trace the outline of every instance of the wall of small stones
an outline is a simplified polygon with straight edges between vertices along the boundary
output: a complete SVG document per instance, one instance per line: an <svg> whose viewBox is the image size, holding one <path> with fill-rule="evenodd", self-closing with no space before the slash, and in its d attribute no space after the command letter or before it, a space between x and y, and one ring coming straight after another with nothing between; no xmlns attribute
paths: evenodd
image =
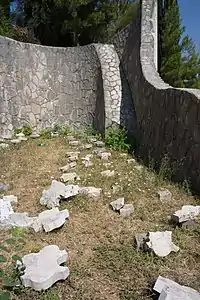
<svg viewBox="0 0 200 300"><path fill-rule="evenodd" d="M172 172L175 172L175 177L180 180L188 179L196 190L200 191L200 161L199 157L200 147L200 90L184 89L173 88L164 82L160 77L157 71L157 0L143 0L136 20L113 38L113 42L120 58L121 64L131 89L137 123L138 155L147 161L149 157L159 164L166 153L169 158Z"/></svg>
<svg viewBox="0 0 200 300"><path fill-rule="evenodd" d="M121 84L119 66L119 59L113 45L108 45L94 44L82 47L59 48L55 47L48 47L18 42L4 37L0 37L0 63L1 67L0 78L0 137L11 137L14 128L18 128L26 124L30 124L36 132L46 128L51 127L55 124L66 124L76 128L83 128L89 125L93 124L99 131L104 132L106 127L114 123L120 124L121 88Z"/></svg>

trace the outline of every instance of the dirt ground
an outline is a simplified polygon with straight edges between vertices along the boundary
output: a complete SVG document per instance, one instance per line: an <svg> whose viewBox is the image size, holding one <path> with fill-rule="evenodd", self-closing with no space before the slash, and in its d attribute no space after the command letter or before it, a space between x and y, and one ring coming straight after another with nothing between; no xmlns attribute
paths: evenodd
<svg viewBox="0 0 200 300"><path fill-rule="evenodd" d="M134 299L138 300L151 299L152 295L151 286L160 274L177 282L194 288L200 291L200 228L199 224L189 229L173 229L168 222L168 216L185 204L199 204L199 200L185 193L183 188L163 180L146 168L138 169L138 163L127 164L127 159L132 156L111 150L111 154L109 170L115 170L115 176L110 178L101 177L100 172L109 168L97 156L92 160L94 165L86 169L80 158L75 171L80 177L79 185L100 187L104 190L101 199L96 200L81 196L77 196L70 202L62 202L61 207L69 209L70 218L63 227L50 233L24 233L23 249L17 248L13 249L9 252L0 249L1 253L7 258L7 262L0 265L2 270L12 262L11 255L16 254L22 256L30 252L36 252L46 245L55 244L62 249L66 249L69 253L69 260L67 264L70 270L70 277L65 281L57 283L47 291L39 293L29 289L23 289L16 293L12 292L13 299L20 300L31 299L66 300L117 300ZM0 182L8 183L10 187L6 194L12 194L18 197L18 203L14 211L27 212L33 216L46 209L39 202L43 190L50 186L52 179L58 180L61 175L59 168L67 163L66 151L81 150L81 158L93 150L83 150L79 147L70 147L66 139L62 137L41 141L45 144L43 147L39 146L40 140L29 140L18 145L14 145L8 150L0 151ZM177 253L172 253L164 259L145 253L137 252L133 246L134 236L139 232L173 230L173 241L181 250ZM125 202L133 204L135 209L133 215L128 218L124 218L110 209L109 203L120 197L125 197ZM161 188L166 188L170 190L174 200L162 203L156 196L156 192ZM0 235L0 244L5 246L5 240L12 237L12 233L2 231ZM120 192L113 194L111 186L117 182L122 188Z"/></svg>

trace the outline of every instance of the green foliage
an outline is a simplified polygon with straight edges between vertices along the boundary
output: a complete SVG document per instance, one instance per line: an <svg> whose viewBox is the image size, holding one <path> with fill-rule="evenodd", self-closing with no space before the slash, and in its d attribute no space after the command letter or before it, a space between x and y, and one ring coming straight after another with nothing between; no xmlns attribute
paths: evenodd
<svg viewBox="0 0 200 300"><path fill-rule="evenodd" d="M0 291L0 299L3 300L10 300L11 298L11 296L9 292L6 292Z"/></svg>
<svg viewBox="0 0 200 300"><path fill-rule="evenodd" d="M26 136L30 136L32 133L32 129L30 125L24 125L22 129L22 133Z"/></svg>
<svg viewBox="0 0 200 300"><path fill-rule="evenodd" d="M5 6L1 6L0 4L0 35L10 37L12 36L13 28L12 30L11 22L7 14L6 15L6 10Z"/></svg>
<svg viewBox="0 0 200 300"><path fill-rule="evenodd" d="M7 261L6 257L2 255L0 255L0 263L3 263Z"/></svg>
<svg viewBox="0 0 200 300"><path fill-rule="evenodd" d="M24 0L25 20L25 25L33 30L35 34L42 44L56 46L74 46L87 44L95 42L103 42L108 39L108 37L113 35L120 26L127 22L123 20L123 17L128 18L128 22L131 14L131 8L127 16L125 13L133 4L131 0L97 0L93 1L89 0L51 0L53 1L45 0L44 1L38 0Z"/></svg>
<svg viewBox="0 0 200 300"><path fill-rule="evenodd" d="M177 0L159 0L159 45L159 70L160 74L164 81L171 85L175 87L200 88L200 54L196 51L195 46L191 38L187 34L185 37L185 27L181 27L181 21L179 5Z"/></svg>
<svg viewBox="0 0 200 300"><path fill-rule="evenodd" d="M127 151L128 152L131 148L131 146L128 140L127 133L125 129L123 128L111 128L106 131L106 133L105 142L107 146L117 150Z"/></svg>
<svg viewBox="0 0 200 300"><path fill-rule="evenodd" d="M41 131L40 134L41 138L47 139L51 139L52 137L52 130L50 129L45 129Z"/></svg>

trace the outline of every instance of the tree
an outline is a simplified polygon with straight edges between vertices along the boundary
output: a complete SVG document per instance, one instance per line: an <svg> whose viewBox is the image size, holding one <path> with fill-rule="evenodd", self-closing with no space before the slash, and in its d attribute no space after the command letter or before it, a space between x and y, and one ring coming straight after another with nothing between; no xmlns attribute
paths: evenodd
<svg viewBox="0 0 200 300"><path fill-rule="evenodd" d="M105 42L109 35L113 34L117 27L116 25L119 20L132 1L130 0L54 0L24 0L25 23L28 27L32 28L42 44L46 45L61 46L72 46L83 45L95 42Z"/></svg>
<svg viewBox="0 0 200 300"><path fill-rule="evenodd" d="M6 11L5 7L1 6L0 7L0 35L5 36L11 37L12 35L12 29L11 22L6 12L4 11Z"/></svg>
<svg viewBox="0 0 200 300"><path fill-rule="evenodd" d="M159 72L164 81L168 83L173 86L177 87L200 88L200 54L196 51L195 46L191 38L187 34L185 37L185 27L181 27L181 20L179 6L177 0L158 0L158 14L159 18L158 22L159 26L158 30L159 36Z"/></svg>

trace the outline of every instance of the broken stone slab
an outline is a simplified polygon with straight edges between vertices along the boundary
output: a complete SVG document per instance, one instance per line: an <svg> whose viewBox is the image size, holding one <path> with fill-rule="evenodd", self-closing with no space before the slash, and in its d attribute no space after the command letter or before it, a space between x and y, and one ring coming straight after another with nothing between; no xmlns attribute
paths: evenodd
<svg viewBox="0 0 200 300"><path fill-rule="evenodd" d="M134 212L134 208L133 204L125 204L120 210L120 215L123 217L128 217Z"/></svg>
<svg viewBox="0 0 200 300"><path fill-rule="evenodd" d="M65 183L68 182L72 182L80 180L80 177L76 174L78 173L72 172L68 173L63 173L61 177L60 178L61 181Z"/></svg>
<svg viewBox="0 0 200 300"><path fill-rule="evenodd" d="M19 139L14 139L10 140L10 143L15 144L17 144L21 142L21 140Z"/></svg>
<svg viewBox="0 0 200 300"><path fill-rule="evenodd" d="M106 150L105 148L98 148L92 151L94 152L91 152L95 155L99 156L101 152L102 153L107 151Z"/></svg>
<svg viewBox="0 0 200 300"><path fill-rule="evenodd" d="M124 198L122 197L123 198L118 198L118 199L111 202L110 204L113 210L115 211L119 211L124 205Z"/></svg>
<svg viewBox="0 0 200 300"><path fill-rule="evenodd" d="M29 137L33 139L35 139L40 138L40 134L36 133L32 133Z"/></svg>
<svg viewBox="0 0 200 300"><path fill-rule="evenodd" d="M87 139L89 143L95 143L97 140L97 138L92 136L88 136Z"/></svg>
<svg viewBox="0 0 200 300"><path fill-rule="evenodd" d="M72 162L71 162L64 166L60 168L60 171L64 172L63 173L67 172L71 169L76 167L77 163L74 161Z"/></svg>
<svg viewBox="0 0 200 300"><path fill-rule="evenodd" d="M67 209L64 210L60 211L59 211L49 214L48 214L47 210L46 212L42 212L38 217L39 221L41 221L42 227L44 228L45 232L50 232L55 229L60 228L65 222L68 217L69 219L69 213Z"/></svg>
<svg viewBox="0 0 200 300"><path fill-rule="evenodd" d="M112 188L112 193L115 194L122 191L122 187L120 185L116 184L114 184L113 186L112 184L111 190Z"/></svg>
<svg viewBox="0 0 200 300"><path fill-rule="evenodd" d="M5 143L0 143L0 149L5 149L9 147L9 144Z"/></svg>
<svg viewBox="0 0 200 300"><path fill-rule="evenodd" d="M101 174L102 176L107 177L113 177L115 175L115 171L113 170L114 171L106 170L104 171L102 171Z"/></svg>
<svg viewBox="0 0 200 300"><path fill-rule="evenodd" d="M76 162L78 159L79 158L78 155L72 155L68 157L68 162Z"/></svg>
<svg viewBox="0 0 200 300"><path fill-rule="evenodd" d="M108 161L111 156L111 153L109 152L101 152L97 155L103 160Z"/></svg>
<svg viewBox="0 0 200 300"><path fill-rule="evenodd" d="M200 206L184 205L181 210L176 211L171 217L172 222L176 223L180 223L185 222L191 220L195 220L198 216L200 213Z"/></svg>
<svg viewBox="0 0 200 300"><path fill-rule="evenodd" d="M157 193L157 195L159 199L159 200L164 201L171 201L172 199L172 194L169 190L165 189L166 190L162 189L164 190L159 190Z"/></svg>
<svg viewBox="0 0 200 300"><path fill-rule="evenodd" d="M12 195L6 195L8 196L3 196L3 201L10 201L11 204L14 204L12 203L17 204L18 202L18 198L16 196Z"/></svg>
<svg viewBox="0 0 200 300"><path fill-rule="evenodd" d="M105 146L105 142L101 141L97 141L93 143L96 144L94 145L100 148L106 147Z"/></svg>
<svg viewBox="0 0 200 300"><path fill-rule="evenodd" d="M84 145L80 148L87 150L91 149L93 146L92 144L86 144Z"/></svg>
<svg viewBox="0 0 200 300"><path fill-rule="evenodd" d="M79 146L80 145L80 141L74 140L73 141L69 141L69 145L72 146Z"/></svg>
<svg viewBox="0 0 200 300"><path fill-rule="evenodd" d="M60 200L63 199L67 199L76 196L79 192L79 187L76 185L67 185L67 186L62 183L55 180L53 180L51 185L49 189L42 192L42 196L40 200L40 204L42 205L46 205L48 208L52 208L57 207L60 205Z"/></svg>
<svg viewBox="0 0 200 300"><path fill-rule="evenodd" d="M151 251L155 253L156 255L160 257L164 257L168 255L173 251L174 252L178 252L180 248L176 246L172 241L172 233L171 231L167 231L161 232L157 231L159 232L150 232L146 233L146 239L145 237L145 233L142 233L141 239L137 234L137 237L136 242L140 244L136 244L138 249L147 249L147 251Z"/></svg>
<svg viewBox="0 0 200 300"><path fill-rule="evenodd" d="M129 159L127 161L128 164L132 164L136 163L136 160L133 158Z"/></svg>
<svg viewBox="0 0 200 300"><path fill-rule="evenodd" d="M188 220L188 221L180 223L180 225L179 223L180 227L186 229L195 227L197 224L196 220Z"/></svg>
<svg viewBox="0 0 200 300"><path fill-rule="evenodd" d="M17 134L16 133L16 138L21 141L26 141L29 139L21 132Z"/></svg>
<svg viewBox="0 0 200 300"><path fill-rule="evenodd" d="M45 290L51 287L55 283L60 280L65 280L69 275L69 268L64 266L59 266L66 262L68 258L68 254L67 254L66 250L61 250L55 245L50 245L45 247L38 253L33 253L25 255L22 259L22 263L25 267L24 274L20 276L22 283L25 287L30 287L37 291Z"/></svg>
<svg viewBox="0 0 200 300"><path fill-rule="evenodd" d="M0 223L1 223L6 219L8 219L9 215L13 213L14 212L10 201L8 199L7 201L2 199L0 199Z"/></svg>
<svg viewBox="0 0 200 300"><path fill-rule="evenodd" d="M160 300L200 300L200 293L199 293L195 290L189 287L185 286L183 286L167 278L165 278L161 276L159 276L153 288L153 290L160 294L159 299Z"/></svg>
<svg viewBox="0 0 200 300"><path fill-rule="evenodd" d="M32 225L37 218L38 217L29 217L28 213L26 212L22 212L24 213L11 213L6 221L7 225L8 224L12 227L19 227L27 229L31 228Z"/></svg>
<svg viewBox="0 0 200 300"><path fill-rule="evenodd" d="M144 252L148 251L148 247L146 243L148 240L149 242L149 234L147 233L139 233L141 234L137 234L135 237L135 239L137 251L144 251Z"/></svg>
<svg viewBox="0 0 200 300"><path fill-rule="evenodd" d="M89 197L90 198L100 198L102 194L102 190L101 188L91 187L80 187L79 192L79 194L85 195Z"/></svg>
<svg viewBox="0 0 200 300"><path fill-rule="evenodd" d="M89 167L93 165L92 161L91 163L91 158L94 156L91 154L90 154L86 155L86 156L82 158L82 161L85 166L85 167Z"/></svg>

